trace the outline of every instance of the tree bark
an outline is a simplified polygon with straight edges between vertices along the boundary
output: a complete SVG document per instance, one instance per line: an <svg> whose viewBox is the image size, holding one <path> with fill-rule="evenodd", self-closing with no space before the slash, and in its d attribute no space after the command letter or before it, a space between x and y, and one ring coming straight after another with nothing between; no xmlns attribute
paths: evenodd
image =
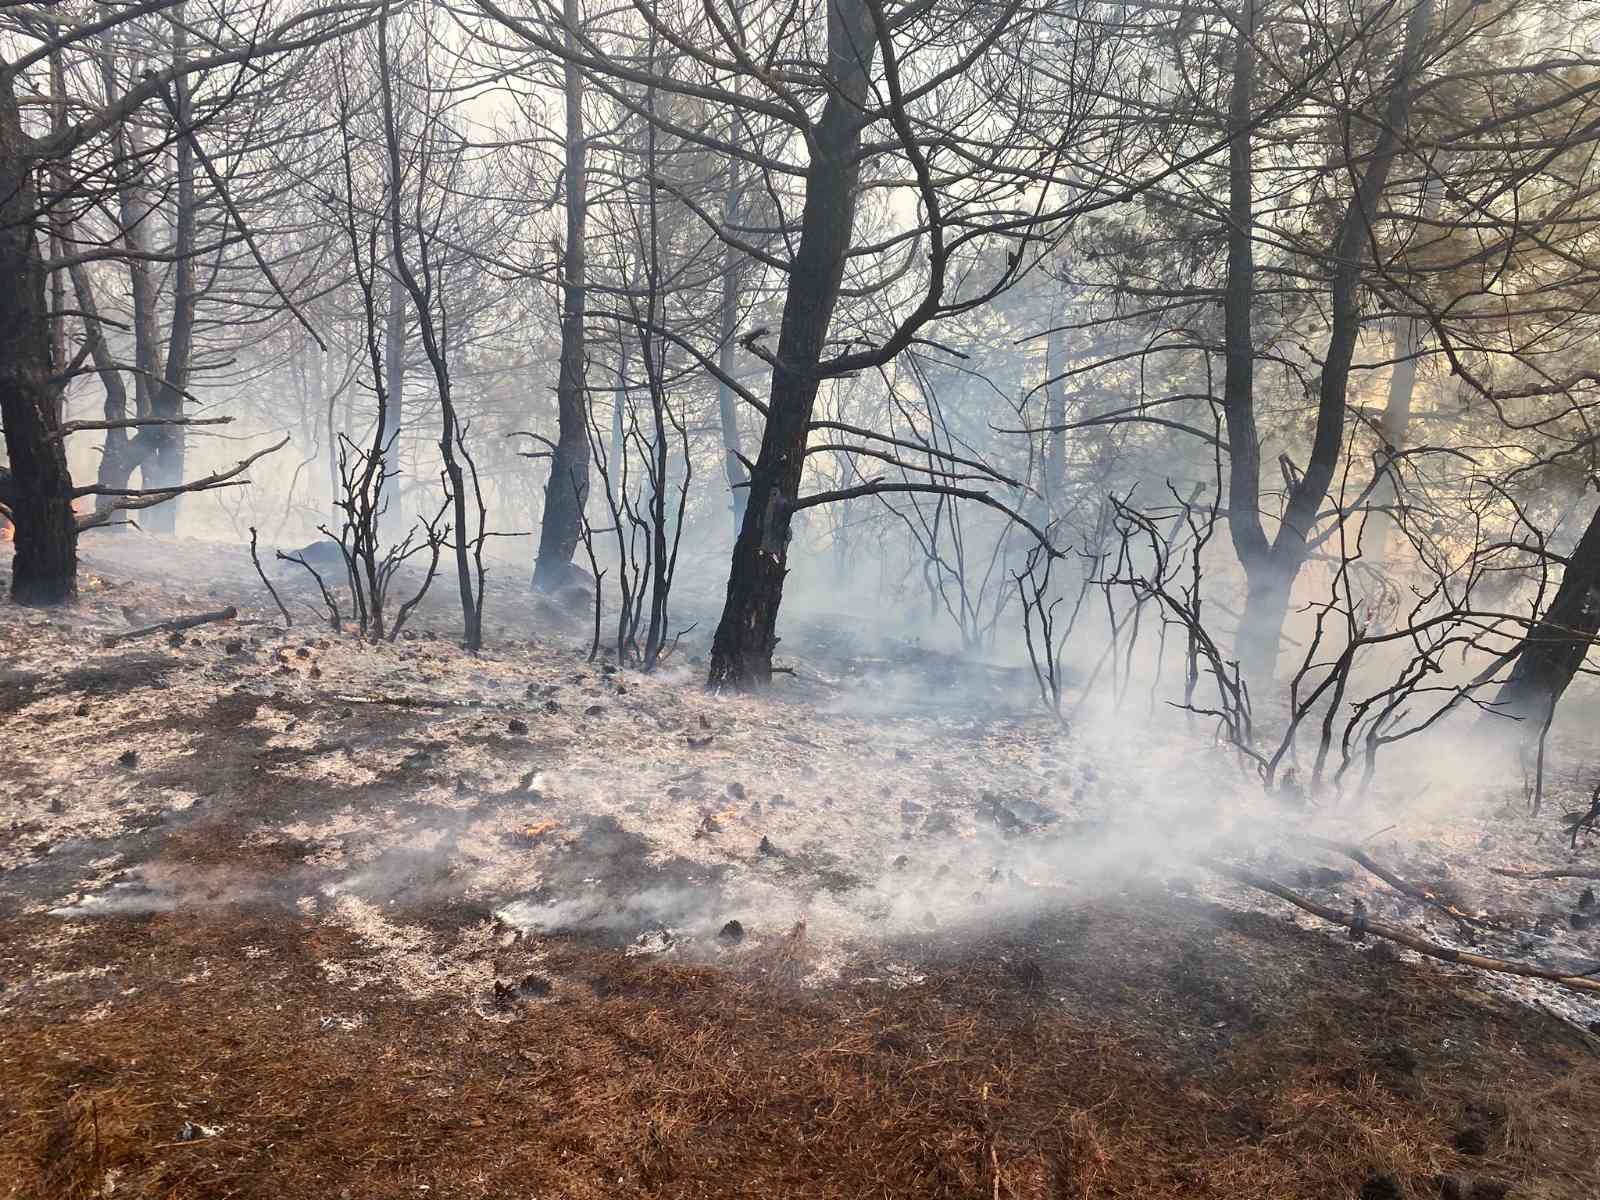
<svg viewBox="0 0 1600 1200"><path fill-rule="evenodd" d="M37 241L38 205L33 147L23 130L10 66L0 62L0 413L12 475L12 518L16 531L10 596L18 604L43 605L69 601L76 593L76 520L71 506L72 484L60 431L60 386L54 380L46 272Z"/></svg>
<svg viewBox="0 0 1600 1200"><path fill-rule="evenodd" d="M870 13L863 0L830 0L828 33L830 94L813 135L799 245L790 270L762 446L750 482L748 505L733 554L724 610L713 643L708 682L743 689L769 684L794 503L798 498L811 417L820 381L817 371L840 288L852 234L863 120L871 67L877 48Z"/></svg>
<svg viewBox="0 0 1600 1200"><path fill-rule="evenodd" d="M1066 483L1066 420L1068 384L1066 379L1054 380L1055 376L1064 372L1067 354L1065 333L1066 309L1069 302L1066 284L1058 284L1052 306L1051 326L1046 345L1045 424L1048 430L1044 444L1042 482L1044 525L1049 522L1062 506Z"/></svg>
<svg viewBox="0 0 1600 1200"><path fill-rule="evenodd" d="M1583 663L1600 626L1600 508L1596 508L1577 546L1568 558L1559 587L1548 608L1522 640L1511 673L1496 697L1495 712L1522 722L1525 736L1537 736Z"/></svg>
<svg viewBox="0 0 1600 1200"><path fill-rule="evenodd" d="M1360 173L1331 248L1330 296L1332 316L1319 387L1317 418L1311 452L1302 476L1291 489L1277 533L1269 542L1262 524L1259 493L1260 445L1253 403L1253 350L1249 320L1253 289L1250 118L1254 83L1253 0L1245 0L1237 43L1230 111L1230 214L1228 274L1225 293L1225 354L1224 415L1230 442L1229 530L1247 579L1249 595L1236 646L1243 674L1259 686L1271 681L1294 582L1309 554L1309 539L1342 457L1350 370L1360 326L1359 286L1373 219L1388 178L1409 113L1412 80L1418 68L1431 18L1433 0L1420 0L1410 13L1401 58L1389 90L1383 124L1365 168Z"/></svg>
<svg viewBox="0 0 1600 1200"><path fill-rule="evenodd" d="M1248 676L1259 677L1262 661L1276 657L1277 632L1272 632L1270 651L1260 643L1261 620L1272 610L1266 603L1268 589L1258 585L1271 572L1271 547L1262 524L1260 508L1260 442L1253 404L1253 168L1250 129L1255 81L1254 0L1244 0L1237 29L1230 103L1228 262L1224 298L1224 383L1223 414L1229 442L1229 489L1228 522L1231 539L1250 589L1235 648L1241 660L1249 663ZM1254 613L1249 598L1258 597Z"/></svg>
<svg viewBox="0 0 1600 1200"><path fill-rule="evenodd" d="M126 261L133 312L134 366L133 417L154 416L156 384L162 375L157 314L157 288L150 261L143 256L147 248L145 236L152 208L137 177L143 153L135 128L118 125L111 141L118 160L130 164L118 181L118 220L123 245L130 253ZM129 489L133 473L150 457L154 430L107 429L96 484L113 492ZM112 33L106 33L98 56L101 76L108 97L122 89L115 64L120 52L125 49L130 77L137 72L140 58L136 45L120 49ZM75 291L87 322L94 311L92 280L81 263L72 270ZM116 395L107 382L106 418L122 419L128 416L126 386L115 371L118 381ZM97 511L106 508L113 500L110 496L97 497Z"/></svg>
<svg viewBox="0 0 1600 1200"><path fill-rule="evenodd" d="M50 256L55 260L67 255L69 214L67 196L70 186L64 164L57 161L51 172L51 187L54 193L49 206ZM68 363L66 335L66 273L56 269L50 276L50 310L52 314L52 358L57 365ZM52 99L51 108L52 136L63 136L67 123L67 84L61 50L53 48L49 54ZM58 391L57 421L64 420L65 382Z"/></svg>
<svg viewBox="0 0 1600 1200"><path fill-rule="evenodd" d="M105 394L104 417L109 422L123 421L129 418L127 389L120 370L108 344L99 315L96 297L85 264L75 262L69 271L83 327L85 340ZM126 428L107 428L97 479L98 486L116 490L124 490L134 467L131 438ZM114 503L114 495L96 496L96 512L104 511Z"/></svg>
<svg viewBox="0 0 1600 1200"><path fill-rule="evenodd" d="M735 539L743 525L748 498L748 473L740 458L741 446L736 393L727 382L719 382L718 394L719 412L724 451L725 473L730 491ZM718 367L723 376L731 378L736 366L735 334L737 321L741 255L730 245L724 245L721 290L719 300L719 352ZM731 165L723 205L723 228L732 229L740 216L740 178L737 159ZM730 141L736 136L735 121L730 117Z"/></svg>
<svg viewBox="0 0 1600 1200"><path fill-rule="evenodd" d="M571 59L565 64L566 118L565 153L566 242L562 263L562 308L560 362L557 391L558 411L558 436L547 484L538 553L533 572L533 587L553 591L571 583L571 559L579 543L589 484L589 440L586 383L586 262L584 242L587 208L582 69ZM568 44L576 50L581 19L580 0L565 0L564 11Z"/></svg>
<svg viewBox="0 0 1600 1200"><path fill-rule="evenodd" d="M406 342L405 338L407 293L396 268L390 280L384 335L385 402L380 440L384 461L385 477L379 499L382 516L395 529L404 529L407 524L400 510L401 481L399 440L403 426L403 402Z"/></svg>
<svg viewBox="0 0 1600 1200"><path fill-rule="evenodd" d="M194 257L196 226L193 142L188 134L191 124L191 90L186 77L180 74L173 82L177 142L175 152L176 197L173 290L173 309L164 371L153 401L152 416L164 419L181 418L189 379L196 305ZM177 488L183 483L186 440L184 425L151 426L153 446L143 465L144 487ZM170 535L176 532L179 497L151 508L141 523L148 531ZM187 56L183 3L172 12L173 66L179 67Z"/></svg>

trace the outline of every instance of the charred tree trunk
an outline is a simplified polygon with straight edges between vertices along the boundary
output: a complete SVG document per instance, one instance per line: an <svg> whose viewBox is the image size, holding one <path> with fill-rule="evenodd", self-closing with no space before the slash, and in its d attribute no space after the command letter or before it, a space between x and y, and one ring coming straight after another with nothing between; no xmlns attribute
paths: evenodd
<svg viewBox="0 0 1600 1200"><path fill-rule="evenodd" d="M748 473L740 457L741 445L736 394L728 382L720 382L718 392L719 412L724 451L725 472L730 490L734 532L736 539L743 525L748 498ZM718 367L724 377L731 377L736 366L734 337L737 323L740 254L731 246L725 245L719 304L719 354ZM723 228L733 228L740 215L738 163L731 166L723 208ZM730 128L730 139L736 134L736 128Z"/></svg>
<svg viewBox="0 0 1600 1200"><path fill-rule="evenodd" d="M1578 672L1600 627L1600 508L1596 509L1578 544L1568 558L1556 595L1537 623L1526 634L1516 656L1511 675L1498 693L1494 711L1522 722L1525 736L1536 736L1554 710L1564 692Z"/></svg>
<svg viewBox="0 0 1600 1200"><path fill-rule="evenodd" d="M1067 293L1065 285L1058 285L1046 349L1045 424L1047 430L1043 453L1044 467L1041 491L1043 495L1045 524L1061 509L1066 485L1066 419L1068 382L1064 379L1055 380L1054 376L1065 372L1066 348L1065 331L1062 327L1066 318Z"/></svg>
<svg viewBox="0 0 1600 1200"><path fill-rule="evenodd" d="M799 495L810 421L820 381L817 371L840 288L852 234L861 138L871 65L877 49L870 14L864 0L830 0L828 36L831 93L813 133L799 246L790 270L764 434L750 484L748 505L733 554L724 610L713 641L709 683L744 689L769 684L794 503Z"/></svg>
<svg viewBox="0 0 1600 1200"><path fill-rule="evenodd" d="M105 394L104 417L107 422L123 421L129 418L128 395L122 373L106 340L93 287L84 264L75 262L69 270L87 345ZM129 432L124 428L107 429L97 479L98 486L109 489L125 489L136 462ZM112 506L115 497L101 494L96 500L96 512L103 512Z"/></svg>
<svg viewBox="0 0 1600 1200"><path fill-rule="evenodd" d="M385 473L379 502L381 512L387 515L397 529L407 525L400 513L399 439L403 425L403 397L405 366L405 329L407 294L397 269L390 281L384 336L385 402L379 440Z"/></svg>
<svg viewBox="0 0 1600 1200"><path fill-rule="evenodd" d="M589 447L586 381L586 265L584 244L587 207L582 68L570 60L565 67L566 113L565 157L566 239L562 264L562 311L560 361L557 390L558 412L558 439L552 457L533 579L533 587L553 591L571 582L571 559L579 543L589 484ZM568 44L576 49L581 16L579 0L565 0L564 11Z"/></svg>
<svg viewBox="0 0 1600 1200"><path fill-rule="evenodd" d="M173 310L164 373L154 399L152 415L165 420L182 418L189 378L196 305L194 257L196 228L193 143L190 136L191 114L190 87L182 74L174 82L175 101L173 108L177 131ZM175 424L149 427L154 445L143 469L144 487L179 488L184 480L185 426ZM142 524L149 531L171 535L176 531L179 500L178 496L150 509ZM186 52L182 3L173 15L173 66L181 64Z"/></svg>
<svg viewBox="0 0 1600 1200"><path fill-rule="evenodd" d="M1255 81L1254 0L1244 0L1237 33L1229 113L1229 211L1227 272L1224 297L1224 330L1225 360L1223 411L1229 444L1229 530L1234 547L1249 584L1263 577L1271 566L1271 547L1262 524L1260 510L1260 443L1253 405L1253 170L1250 125ZM1267 655L1263 647L1251 645L1260 621L1247 599L1246 612L1237 636L1236 653L1258 665ZM1275 657L1276 634L1272 635L1272 653ZM1251 585L1250 598L1258 594Z"/></svg>
<svg viewBox="0 0 1600 1200"><path fill-rule="evenodd" d="M37 241L38 205L33 148L22 128L10 66L0 62L0 413L12 475L12 511L15 535L11 596L19 604L40 605L64 602L75 596L77 523L70 503L73 489L60 430L60 388L53 378L46 272Z"/></svg>
<svg viewBox="0 0 1600 1200"><path fill-rule="evenodd" d="M1293 585L1310 552L1309 540L1342 458L1350 371L1361 322L1359 286L1374 219L1409 115L1412 80L1420 61L1431 18L1432 0L1419 0L1409 16L1402 55L1388 93L1383 125L1345 210L1330 255L1331 324L1319 387L1316 427L1306 469L1291 488L1279 529L1269 544L1262 526L1259 501L1260 446L1253 405L1253 349L1250 343L1249 312L1253 294L1253 266L1250 248L1251 166L1248 130L1254 77L1251 0L1246 0L1246 19L1241 22L1230 111L1230 251L1225 303L1226 374L1224 408L1231 450L1229 524L1238 556L1247 576L1249 594L1236 648L1245 677L1260 684L1271 681Z"/></svg>
<svg viewBox="0 0 1600 1200"><path fill-rule="evenodd" d="M52 165L50 190L54 193L49 208L50 256L53 261L67 256L69 216L67 198L70 186L64 164L58 160ZM50 273L50 310L53 315L52 330L52 359L60 367L68 363L66 301L67 274L56 269ZM51 127L53 136L62 137L66 130L68 93L63 57L59 49L51 49L49 60L52 98L51 105ZM65 382L58 391L57 420L64 420Z"/></svg>
<svg viewBox="0 0 1600 1200"><path fill-rule="evenodd" d="M389 184L386 217L395 270L411 299L417 322L419 339L435 377L442 425L439 446L450 507L453 513L452 539L464 625L463 646L474 654L482 647L484 570L482 558L486 513L477 471L463 445L461 424L454 406L444 305L449 293L438 271L429 267L430 253L426 230L415 227L426 284L418 278L402 249L406 232L400 188L405 175L401 167L400 127L397 123L389 51L389 8L383 7L377 22L377 70ZM476 536L470 532L465 479L470 468L478 516Z"/></svg>
<svg viewBox="0 0 1600 1200"><path fill-rule="evenodd" d="M122 243L129 252L126 262L132 306L134 349L134 417L144 418L154 415L156 387L163 374L159 345L157 284L145 240L153 208L139 179L144 151L135 126L118 125L111 143L119 161L129 164L118 184L118 217ZM134 470L139 470L151 453L155 426L133 434L121 429L107 430L97 480L100 487L117 491L129 488ZM136 46L120 47L112 34L106 34L98 62L107 96L123 89L115 64L120 56L126 55L130 77L142 60Z"/></svg>
<svg viewBox="0 0 1600 1200"><path fill-rule="evenodd" d="M1241 671L1247 683L1256 688L1264 687L1273 680L1283 625L1287 618L1295 580L1301 563L1288 554L1270 553L1246 566L1246 600L1235 648Z"/></svg>

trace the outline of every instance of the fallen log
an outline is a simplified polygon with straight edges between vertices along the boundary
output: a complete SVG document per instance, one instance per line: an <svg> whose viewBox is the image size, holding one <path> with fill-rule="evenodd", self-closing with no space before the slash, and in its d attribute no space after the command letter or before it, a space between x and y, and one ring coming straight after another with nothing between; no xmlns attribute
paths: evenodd
<svg viewBox="0 0 1600 1200"><path fill-rule="evenodd" d="M1567 870L1557 869L1534 871L1525 871L1507 868L1490 868L1491 873L1504 877L1525 880L1583 879L1588 880L1600 880L1600 868L1580 868Z"/></svg>
<svg viewBox="0 0 1600 1200"><path fill-rule="evenodd" d="M1600 978L1584 975L1574 975L1555 970L1454 949L1417 936L1406 930L1371 919L1364 915L1335 909L1305 898L1272 880L1245 869L1214 860L1202 860L1202 865L1224 877L1275 896L1311 914L1350 930L1354 935L1373 934L1437 960L1487 971L1544 980L1575 990L1600 995Z"/></svg>
<svg viewBox="0 0 1600 1200"><path fill-rule="evenodd" d="M101 640L102 647L111 647L124 642L162 633L179 632L206 624L236 618L238 610L231 605L223 609L160 622L125 632L105 635Z"/></svg>

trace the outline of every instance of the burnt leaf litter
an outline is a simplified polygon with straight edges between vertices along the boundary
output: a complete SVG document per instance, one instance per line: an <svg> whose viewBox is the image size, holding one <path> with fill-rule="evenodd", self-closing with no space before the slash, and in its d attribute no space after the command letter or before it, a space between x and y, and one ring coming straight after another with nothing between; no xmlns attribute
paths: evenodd
<svg viewBox="0 0 1600 1200"><path fill-rule="evenodd" d="M0 857L0 1196L320 1196L680 1195L1581 1197L1595 1195L1600 1119L1600 1008L1552 986L1452 969L1352 928L1347 936L1196 868L1204 854L1229 852L1308 897L1448 944L1599 971L1594 889L1492 874L1594 860L1588 843L1562 854L1559 818L1538 824L1497 796L1447 811L1327 811L1248 793L1228 757L1201 740L1128 754L1116 729L1060 728L996 685L910 643L856 651L829 628L789 635L809 668L766 698L708 695L685 657L648 676L587 660L581 614L565 629L499 628L480 657L458 650L425 607L414 637L381 646L277 627L203 544L179 545L192 596L98 550L79 606L7 627L0 718L11 756ZM232 603L241 615L156 650L100 647L131 606L151 622ZM1294 837L1362 824L1371 856L1427 892L1423 903Z"/></svg>

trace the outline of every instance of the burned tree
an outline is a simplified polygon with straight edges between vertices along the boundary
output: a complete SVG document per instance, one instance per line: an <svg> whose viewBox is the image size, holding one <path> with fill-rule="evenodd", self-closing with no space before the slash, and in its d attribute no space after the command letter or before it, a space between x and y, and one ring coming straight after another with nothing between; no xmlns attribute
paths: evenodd
<svg viewBox="0 0 1600 1200"><path fill-rule="evenodd" d="M1426 50L1433 0L1421 0L1412 8L1374 146L1361 163L1351 160L1352 191L1326 256L1331 317L1317 390L1315 429L1310 454L1303 470L1289 471L1288 494L1277 532L1269 538L1262 521L1260 436L1255 409L1254 373L1256 353L1251 328L1255 303L1254 218L1252 135L1258 118L1254 108L1259 21L1256 0L1245 0L1237 28L1228 119L1230 133L1227 272L1224 293L1225 333L1224 415L1230 451L1228 525L1249 589L1236 647L1248 679L1270 680L1293 585L1310 552L1310 542L1344 450L1347 398L1353 357L1362 320L1359 291L1382 196L1401 147L1413 85Z"/></svg>
<svg viewBox="0 0 1600 1200"><path fill-rule="evenodd" d="M1560 699L1580 669L1600 627L1600 508L1592 514L1583 534L1564 563L1561 581L1553 598L1517 646L1511 672L1496 697L1493 711L1520 722L1533 737L1548 721Z"/></svg>
<svg viewBox="0 0 1600 1200"><path fill-rule="evenodd" d="M22 32L39 44L11 60L0 60L0 322L0 410L15 485L16 548L11 595L22 603L47 604L69 600L76 591L76 539L81 525L105 525L111 511L155 506L190 491L232 482L243 467L188 484L179 479L142 490L113 486L74 487L67 467L61 411L62 370L53 349L47 265L38 244L51 225L51 211L75 192L91 193L104 185L105 163L78 160L141 107L160 100L182 111L181 102L172 99L179 80L210 70L313 47L361 25L371 14L361 7L291 16L266 32L235 46L212 43L202 55L178 54L162 69L149 69L123 93L80 106L80 119L32 135L24 126L18 88L32 68L125 22L170 6L153 3L80 25L23 23ZM151 416L75 424L76 429L138 427L147 423L180 427L186 418ZM91 495L116 496L117 502L81 522L72 509L72 499ZM47 177L60 194L40 197L38 178ZM178 136L192 142L193 130L178 128ZM116 258L117 250L107 246L104 257Z"/></svg>
<svg viewBox="0 0 1600 1200"><path fill-rule="evenodd" d="M748 330L736 341L771 370L767 395L760 398L728 369L727 340L666 328L664 335L765 420L760 449L749 468L748 495L709 671L712 683L755 687L769 680L793 516L803 508L855 496L938 491L991 503L1020 503L1014 479L979 466L983 482L1007 489L1005 502L978 487L962 490L937 477L910 482L874 476L842 491L801 495L818 392L832 380L883 367L921 340L930 324L981 308L1034 265L1073 206L1106 201L1062 188L1063 163L1078 150L1073 138L1093 121L1091 103L1114 65L1097 54L1106 32L1092 9L1017 6L981 11L917 4L886 7L873 0L826 0L817 6L819 46L777 78L759 64L776 56L793 57L793 15L784 7L677 6L629 15L646 27L615 35L623 48L655 36L675 53L661 64L573 31L548 3L516 16L490 0L477 0L487 17L539 51L582 66L592 84L638 114L644 106L626 90L651 87L694 106L693 121L666 103L649 120L742 167L736 182L745 194L763 193L775 208L770 231L743 227L748 206L701 202L670 177L661 186L688 203L709 234L778 281L784 305L774 347L765 343L766 329ZM894 466L949 458L939 447L901 446L878 430L856 426L842 450ZM1048 54L1065 64L1062 70L1030 76L1022 66ZM1096 152L1119 154L1122 130L1108 125ZM911 202L895 207L880 198L896 188Z"/></svg>
<svg viewBox="0 0 1600 1200"><path fill-rule="evenodd" d="M456 406L452 368L455 309L446 285L453 245L460 242L460 229L444 232L451 198L463 194L467 184L466 142L452 126L431 75L432 65L425 55L419 61L422 80L396 79L390 49L391 6L385 2L377 17L376 68L387 182L383 211L395 269L415 311L419 337L436 385L441 429L438 443L445 491L453 519L450 526L466 648L475 651L482 647L485 575L482 549L489 534L481 481L466 442L466 428ZM404 95L411 117L401 112L398 83L411 84ZM469 518L469 500L478 510Z"/></svg>
<svg viewBox="0 0 1600 1200"><path fill-rule="evenodd" d="M866 104L878 42L867 0L831 0L828 7L826 76L828 97L820 119L810 133L813 144L798 246L791 266L760 451L750 474L748 503L734 550L724 611L713 641L710 681L744 687L769 680L794 504L799 494L813 409L821 379L819 370L852 241Z"/></svg>
<svg viewBox="0 0 1600 1200"><path fill-rule="evenodd" d="M197 299L195 259L196 238L195 149L190 83L185 73L178 73L164 98L179 136L175 152L175 240L173 248L173 305L170 337L163 371L154 395L151 415L167 423L182 416L191 371ZM140 475L146 488L170 488L182 482L185 456L185 430L181 424L165 423L151 427L154 439ZM178 3L171 12L173 62L181 67L187 52L183 2ZM177 500L154 508L148 521L153 531L171 534L177 529Z"/></svg>
<svg viewBox="0 0 1600 1200"><path fill-rule="evenodd" d="M41 156L37 143L24 132L15 90L16 65L0 61L0 412L12 474L12 520L16 530L11 595L19 604L52 604L71 599L76 593L76 520L71 503L73 489L61 433L60 382L55 378L45 266L38 241L39 203L34 179Z"/></svg>
<svg viewBox="0 0 1600 1200"><path fill-rule="evenodd" d="M561 309L559 371L557 389L558 435L553 448L532 585L543 590L557 590L572 583L572 557L578 545L589 488L588 400L586 377L586 223L587 219L586 140L583 115L584 74L578 63L570 59L564 63L565 121L563 186L566 215L566 230L561 263ZM581 21L581 0L564 0L563 14L570 46L576 47Z"/></svg>

